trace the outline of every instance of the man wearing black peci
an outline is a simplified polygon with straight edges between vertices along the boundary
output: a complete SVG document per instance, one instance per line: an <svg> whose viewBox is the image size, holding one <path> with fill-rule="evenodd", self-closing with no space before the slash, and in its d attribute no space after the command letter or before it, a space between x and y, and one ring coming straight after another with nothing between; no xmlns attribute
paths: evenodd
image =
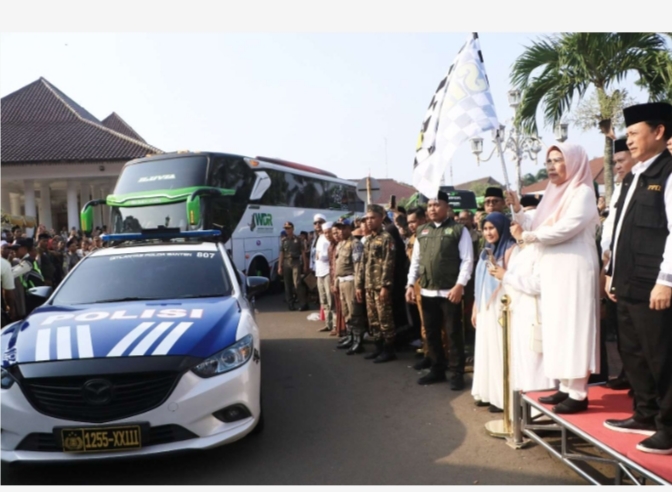
<svg viewBox="0 0 672 492"><path fill-rule="evenodd" d="M442 331L446 329L450 339L450 352L456 359L453 378L451 380L451 390L464 390L463 376L465 364L464 335L461 324L455 322L455 312L462 300L464 289L472 275L473 255L473 247L471 237L465 227L449 217L448 195L440 190L437 197L429 200L427 207L428 222L417 229L417 239L414 245L407 282L406 301L412 303L416 302L415 287L416 280L420 280L423 316L431 365L429 373L418 380L418 384L425 385L445 381L446 377L447 362L442 340Z"/></svg>
<svg viewBox="0 0 672 492"><path fill-rule="evenodd" d="M635 414L630 418L621 420L609 419L603 425L612 430L651 436L636 445L639 451L656 454L672 454L672 233L672 157L665 144L672 135L672 105L665 103L649 103L624 108L624 117L627 129L627 145L633 158L638 162L624 179L618 203L607 287L610 298L617 303L618 327L621 355L626 374L635 394Z"/></svg>

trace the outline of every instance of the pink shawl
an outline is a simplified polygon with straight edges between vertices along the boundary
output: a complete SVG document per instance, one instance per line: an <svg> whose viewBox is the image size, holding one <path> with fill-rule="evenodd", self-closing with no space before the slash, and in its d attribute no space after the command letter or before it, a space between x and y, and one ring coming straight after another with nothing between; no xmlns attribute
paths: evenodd
<svg viewBox="0 0 672 492"><path fill-rule="evenodd" d="M559 150L564 156L568 179L559 186L549 182L539 206L536 210L531 230L536 230L539 226L551 225L558 221L567 209L572 193L578 186L585 185L593 189L593 180L588 158L584 148L578 145L566 143L557 143L548 148L546 159L552 150ZM597 217L597 204L594 212Z"/></svg>

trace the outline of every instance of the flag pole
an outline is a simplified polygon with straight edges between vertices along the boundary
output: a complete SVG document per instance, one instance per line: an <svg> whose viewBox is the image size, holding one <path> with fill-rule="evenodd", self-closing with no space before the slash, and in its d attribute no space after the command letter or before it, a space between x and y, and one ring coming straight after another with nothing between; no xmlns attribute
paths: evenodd
<svg viewBox="0 0 672 492"><path fill-rule="evenodd" d="M498 131L495 139L496 143L497 151L500 157L506 186L507 190L510 190L510 185L504 157L502 149Z"/></svg>

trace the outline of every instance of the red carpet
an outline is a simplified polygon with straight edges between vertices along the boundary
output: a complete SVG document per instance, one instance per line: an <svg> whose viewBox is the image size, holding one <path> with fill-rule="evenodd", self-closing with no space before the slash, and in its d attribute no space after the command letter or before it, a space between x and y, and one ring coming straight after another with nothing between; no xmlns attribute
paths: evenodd
<svg viewBox="0 0 672 492"><path fill-rule="evenodd" d="M602 424L608 418L622 419L630 417L633 413L632 408L632 399L627 396L627 390L619 391L611 390L603 386L591 386L589 390L589 407L587 411L571 415L558 415L564 420L570 423L595 439L641 466L668 481L672 483L672 455L667 456L655 455L641 452L636 449L636 445L643 440L646 436L616 432L609 430ZM538 402L538 397L554 393L550 392L527 392L527 396ZM543 405L547 409L551 409L552 405Z"/></svg>

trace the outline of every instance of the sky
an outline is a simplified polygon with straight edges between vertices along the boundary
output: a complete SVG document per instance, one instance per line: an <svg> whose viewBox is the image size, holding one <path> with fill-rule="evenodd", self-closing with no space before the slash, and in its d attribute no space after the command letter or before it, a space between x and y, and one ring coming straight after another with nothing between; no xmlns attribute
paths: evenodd
<svg viewBox="0 0 672 492"><path fill-rule="evenodd" d="M165 151L184 150L213 151L282 158L328 170L343 178L356 179L368 175L411 183L415 146L423 116L438 84L470 32L421 33L122 33L4 33L0 34L0 96L5 96L42 77L101 120L115 111L149 143ZM507 102L510 68L525 47L545 33L504 33L480 32L481 47L499 121L506 124L514 114ZM496 157L478 166L467 141L453 157L453 177L446 171L446 184L458 184L489 175L503 183L501 162ZM569 140L584 146L591 158L602 156L604 141L599 131L586 132L570 125ZM635 88L632 77L622 84L638 102L646 102L646 95ZM541 170L542 154L538 164L529 160L523 161L523 173ZM546 127L540 134L545 145L555 141L551 129ZM492 148L489 134L484 134L485 158ZM515 168L508 157L508 173L513 185Z"/></svg>

